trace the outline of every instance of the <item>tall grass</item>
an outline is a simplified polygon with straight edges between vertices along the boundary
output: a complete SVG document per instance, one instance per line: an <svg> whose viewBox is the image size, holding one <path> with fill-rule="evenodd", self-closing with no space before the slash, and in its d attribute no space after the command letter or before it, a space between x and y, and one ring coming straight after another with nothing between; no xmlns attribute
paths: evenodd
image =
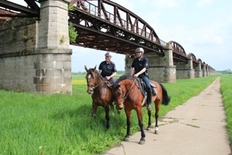
<svg viewBox="0 0 232 155"><path fill-rule="evenodd" d="M229 136L230 143L232 144L232 116L231 118L232 114L232 83L231 85L232 79L232 75L230 74L226 74L228 75L222 75L221 78L221 90L223 98L224 108L225 106L226 116L227 128Z"/></svg>
<svg viewBox="0 0 232 155"><path fill-rule="evenodd" d="M105 129L105 122L106 124L103 108L99 107L96 120L91 117L92 103L90 95L86 93L86 85L84 76L73 76L73 95L64 95L60 94L54 95L41 95L24 92L17 92L0 90L0 155L30 155L34 154L43 155L61 155L70 154L77 155L91 155L103 152L120 141L124 136L126 132L126 121L124 112L119 115L115 112L114 116L111 112L110 117L111 127L107 132ZM167 106L162 106L160 112L160 117L170 110L181 104L191 97L196 95L211 83L217 76L209 76L211 77L198 78L189 80L177 80L176 84L166 83L164 84L171 98L171 103ZM133 111L132 116L132 132L138 131L138 126L136 114ZM144 108L144 123L146 126L147 120L146 109Z"/></svg>

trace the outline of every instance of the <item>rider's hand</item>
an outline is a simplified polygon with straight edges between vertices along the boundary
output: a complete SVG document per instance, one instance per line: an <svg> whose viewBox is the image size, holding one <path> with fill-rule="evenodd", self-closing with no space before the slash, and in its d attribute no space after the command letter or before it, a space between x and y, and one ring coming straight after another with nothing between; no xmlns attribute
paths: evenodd
<svg viewBox="0 0 232 155"><path fill-rule="evenodd" d="M134 74L133 77L136 78L139 76L136 74Z"/></svg>
<svg viewBox="0 0 232 155"><path fill-rule="evenodd" d="M111 77L110 76L106 76L106 78L108 81Z"/></svg>

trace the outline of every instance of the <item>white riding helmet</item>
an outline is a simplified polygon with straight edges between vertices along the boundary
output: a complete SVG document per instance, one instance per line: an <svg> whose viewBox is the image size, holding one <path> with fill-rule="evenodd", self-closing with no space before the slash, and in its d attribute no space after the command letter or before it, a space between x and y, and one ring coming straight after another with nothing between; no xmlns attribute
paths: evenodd
<svg viewBox="0 0 232 155"><path fill-rule="evenodd" d="M105 57L112 57L108 51L105 55Z"/></svg>
<svg viewBox="0 0 232 155"><path fill-rule="evenodd" d="M136 47L135 53L141 52L144 53L144 49L140 47L138 47L137 49Z"/></svg>

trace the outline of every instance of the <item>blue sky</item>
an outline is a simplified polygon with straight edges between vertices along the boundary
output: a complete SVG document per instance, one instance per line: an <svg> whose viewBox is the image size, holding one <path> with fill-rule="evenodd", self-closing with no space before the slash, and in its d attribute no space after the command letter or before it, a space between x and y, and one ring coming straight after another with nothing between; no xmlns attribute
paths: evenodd
<svg viewBox="0 0 232 155"><path fill-rule="evenodd" d="M231 13L232 0L187 0L144 0L111 0L127 8L145 20L150 25L151 25L161 40L168 42L172 40L178 42L185 49L186 53L193 53L197 59L199 58L204 62L217 70L221 70L232 69L232 18ZM72 72L84 71L84 65L91 67L98 66L100 62L104 60L104 55L107 51L102 51L86 48L74 46L69 47L73 49L72 60ZM116 54L112 53L112 61L114 61L118 70L124 70L124 55ZM17 4L25 4L23 0L17 0Z"/></svg>

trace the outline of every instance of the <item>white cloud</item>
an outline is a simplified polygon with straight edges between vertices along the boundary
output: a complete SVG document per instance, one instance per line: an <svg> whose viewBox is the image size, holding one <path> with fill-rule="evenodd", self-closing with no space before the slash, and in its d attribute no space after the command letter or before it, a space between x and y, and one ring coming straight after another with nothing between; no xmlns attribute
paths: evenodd
<svg viewBox="0 0 232 155"><path fill-rule="evenodd" d="M196 5L198 7L203 7L208 5L213 1L211 0L199 0Z"/></svg>
<svg viewBox="0 0 232 155"><path fill-rule="evenodd" d="M157 5L161 7L168 8L177 7L180 2L181 4L181 0L154 0L153 3L153 5Z"/></svg>
<svg viewBox="0 0 232 155"><path fill-rule="evenodd" d="M119 0L115 1L117 0L111 0L118 4L124 7L125 8L127 8L129 10L133 10L137 2L136 2L132 0Z"/></svg>

